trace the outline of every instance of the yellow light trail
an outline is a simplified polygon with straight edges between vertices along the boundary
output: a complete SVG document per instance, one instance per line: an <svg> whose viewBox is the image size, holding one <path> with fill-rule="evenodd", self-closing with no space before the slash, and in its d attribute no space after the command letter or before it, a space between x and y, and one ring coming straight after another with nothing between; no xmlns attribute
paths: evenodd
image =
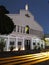
<svg viewBox="0 0 49 65"><path fill-rule="evenodd" d="M0 58L0 61L3 61L1 62L0 63L1 64L3 65L3 64L4 62L5 64L4 65L11 65L16 64L20 64L21 62L21 65L30 64L28 65L33 64L34 64L48 60L49 60L49 52L41 52L43 53L32 54L20 56L17 56L5 58ZM17 61L18 61L18 62L17 63ZM34 62L33 63L33 61L34 61ZM23 63L25 64L22 64Z"/></svg>

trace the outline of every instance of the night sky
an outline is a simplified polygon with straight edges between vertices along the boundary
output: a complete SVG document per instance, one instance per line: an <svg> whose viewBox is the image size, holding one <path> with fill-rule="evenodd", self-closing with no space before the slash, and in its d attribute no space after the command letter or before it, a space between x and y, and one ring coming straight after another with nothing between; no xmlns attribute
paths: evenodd
<svg viewBox="0 0 49 65"><path fill-rule="evenodd" d="M20 9L25 9L25 5L28 4L29 8L29 10L32 14L33 15L34 15L36 21L43 27L44 31L45 34L49 34L49 0L0 0L0 5L4 5L6 8L7 9L8 9L11 14L15 14L19 12Z"/></svg>

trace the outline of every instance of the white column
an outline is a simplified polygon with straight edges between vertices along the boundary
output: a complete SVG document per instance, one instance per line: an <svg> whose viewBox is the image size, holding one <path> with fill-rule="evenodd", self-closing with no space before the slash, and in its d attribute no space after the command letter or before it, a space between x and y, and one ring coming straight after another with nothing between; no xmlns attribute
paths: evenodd
<svg viewBox="0 0 49 65"><path fill-rule="evenodd" d="M45 43L43 39L43 49L45 49Z"/></svg>
<svg viewBox="0 0 49 65"><path fill-rule="evenodd" d="M31 45L31 50L35 49L34 48L33 45L33 39L31 39L31 43L30 47Z"/></svg>
<svg viewBox="0 0 49 65"><path fill-rule="evenodd" d="M22 41L21 50L25 50L24 43L25 39L23 37Z"/></svg>
<svg viewBox="0 0 49 65"><path fill-rule="evenodd" d="M9 51L9 47L10 41L10 37L8 35L7 44L6 42L7 51Z"/></svg>
<svg viewBox="0 0 49 65"><path fill-rule="evenodd" d="M40 39L40 49L41 47L41 43L42 43Z"/></svg>
<svg viewBox="0 0 49 65"><path fill-rule="evenodd" d="M15 46L15 48L16 46L15 51L18 51L18 38L16 36Z"/></svg>
<svg viewBox="0 0 49 65"><path fill-rule="evenodd" d="M25 50L25 45L24 44L25 38L23 38L23 44L22 42L23 46L23 50Z"/></svg>

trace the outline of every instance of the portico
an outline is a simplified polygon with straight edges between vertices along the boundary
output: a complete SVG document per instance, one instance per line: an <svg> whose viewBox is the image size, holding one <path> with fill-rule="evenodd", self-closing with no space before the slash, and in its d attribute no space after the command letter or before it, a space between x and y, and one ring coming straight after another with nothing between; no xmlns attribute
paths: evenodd
<svg viewBox="0 0 49 65"><path fill-rule="evenodd" d="M32 50L36 47L34 46L37 46L37 50L39 46L40 48L42 44L43 46L43 50L45 47L44 43L45 44L41 39L40 39L28 36L18 36L10 35L12 36L7 35L9 36L4 36L0 35L0 39L4 39L5 42L5 46L4 51L10 51L10 47L13 46L13 48L14 46L13 51L17 51L21 50L19 51L24 50Z"/></svg>

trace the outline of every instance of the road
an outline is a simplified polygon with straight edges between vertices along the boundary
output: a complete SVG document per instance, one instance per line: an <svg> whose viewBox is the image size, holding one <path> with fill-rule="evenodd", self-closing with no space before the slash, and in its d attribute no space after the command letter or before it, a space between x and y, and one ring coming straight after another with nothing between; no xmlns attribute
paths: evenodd
<svg viewBox="0 0 49 65"><path fill-rule="evenodd" d="M40 53L32 54L19 56L16 56L4 58L0 58L0 65L28 65L26 64L30 65L34 65L35 64L44 62L48 60L49 62L49 52L42 52ZM49 64L48 63L48 65L49 65Z"/></svg>

